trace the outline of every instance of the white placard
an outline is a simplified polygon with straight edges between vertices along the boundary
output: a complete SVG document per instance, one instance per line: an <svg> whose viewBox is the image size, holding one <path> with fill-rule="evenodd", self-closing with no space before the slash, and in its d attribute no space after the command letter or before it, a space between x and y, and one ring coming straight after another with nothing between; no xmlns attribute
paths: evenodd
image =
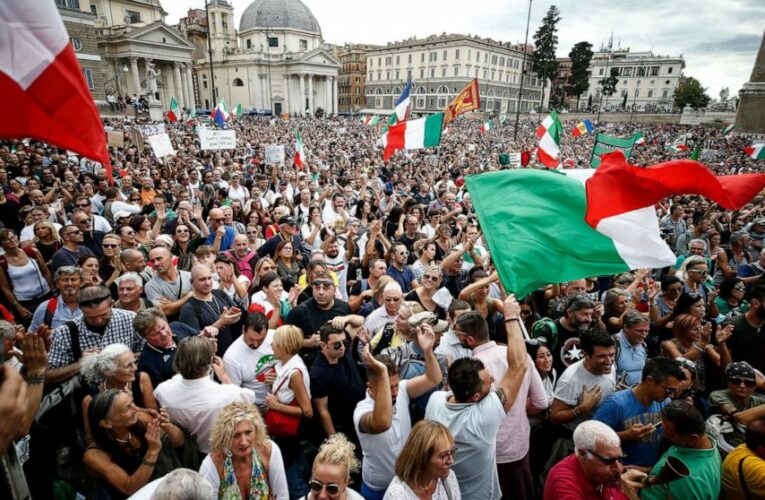
<svg viewBox="0 0 765 500"><path fill-rule="evenodd" d="M509 153L507 154L508 158L508 165L515 168L520 168L521 166L521 153Z"/></svg>
<svg viewBox="0 0 765 500"><path fill-rule="evenodd" d="M148 141L156 158L160 160L166 156L176 154L167 132L162 134L152 135L147 137L147 141Z"/></svg>
<svg viewBox="0 0 765 500"><path fill-rule="evenodd" d="M223 130L203 129L201 128L197 130L202 150L211 150L236 149L236 135L234 130Z"/></svg>
<svg viewBox="0 0 765 500"><path fill-rule="evenodd" d="M273 165L279 163L283 165L285 162L285 149L284 145L278 145L270 144L265 146L265 157L266 165Z"/></svg>
<svg viewBox="0 0 765 500"><path fill-rule="evenodd" d="M153 135L158 135L166 133L165 127L165 123L156 124L138 125L142 135L147 138Z"/></svg>

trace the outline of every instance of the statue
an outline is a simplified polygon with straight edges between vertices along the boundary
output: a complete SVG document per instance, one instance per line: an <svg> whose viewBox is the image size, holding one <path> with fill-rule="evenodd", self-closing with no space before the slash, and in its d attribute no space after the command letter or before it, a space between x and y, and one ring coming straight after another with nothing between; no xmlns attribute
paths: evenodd
<svg viewBox="0 0 765 500"><path fill-rule="evenodd" d="M158 89L157 86L157 77L161 74L161 70L154 70L155 65L147 60L146 65L146 86L150 99L154 99Z"/></svg>

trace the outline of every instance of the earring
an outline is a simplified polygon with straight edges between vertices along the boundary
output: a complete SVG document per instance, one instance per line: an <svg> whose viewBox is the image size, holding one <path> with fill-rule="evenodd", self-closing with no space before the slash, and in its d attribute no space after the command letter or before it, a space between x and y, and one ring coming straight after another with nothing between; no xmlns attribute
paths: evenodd
<svg viewBox="0 0 765 500"><path fill-rule="evenodd" d="M229 447L225 447L224 449L224 453L227 458L230 458L232 455L231 451Z"/></svg>

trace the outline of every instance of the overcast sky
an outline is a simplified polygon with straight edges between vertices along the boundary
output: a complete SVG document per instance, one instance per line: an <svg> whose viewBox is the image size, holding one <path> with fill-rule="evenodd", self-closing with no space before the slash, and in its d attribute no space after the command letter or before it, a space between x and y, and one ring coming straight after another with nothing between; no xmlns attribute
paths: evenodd
<svg viewBox="0 0 765 500"><path fill-rule="evenodd" d="M765 0L675 0L668 2L644 0L561 0L554 2L536 0L532 4L529 43L533 43L533 35L550 5L555 4L560 11L558 56L566 56L575 43L585 40L599 48L613 32L615 46L628 47L633 51L653 50L656 54L684 56L686 64L684 74L699 79L712 97L717 97L721 88L727 85L733 96L748 81L765 27ZM431 34L450 33L475 34L501 41L524 42L528 2L519 0L481 0L469 2L445 2L441 0L303 0L319 21L325 41L336 44L353 43L381 44L414 36L423 37ZM204 8L204 0L163 0L162 4L169 14L165 21L169 24L176 24L189 8ZM233 0L237 29L242 12L252 0Z"/></svg>

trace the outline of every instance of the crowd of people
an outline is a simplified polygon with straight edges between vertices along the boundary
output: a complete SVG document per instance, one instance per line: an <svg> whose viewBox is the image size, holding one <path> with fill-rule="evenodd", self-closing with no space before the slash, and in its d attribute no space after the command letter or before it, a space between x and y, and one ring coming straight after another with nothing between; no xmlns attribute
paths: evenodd
<svg viewBox="0 0 765 500"><path fill-rule="evenodd" d="M535 169L536 119L523 118L516 141L509 121L482 134L479 122L461 118L450 124L439 148L400 152L384 163L376 140L382 131L351 118L296 118L285 120L244 116L227 123L237 136L236 150L202 150L195 130L206 120L191 117L175 123L106 121L106 131L122 133L124 147L110 147L115 184L110 185L103 165L33 140L0 141L0 309L4 359L0 373L0 489L2 498L191 499L625 499L765 499L765 198L761 195L735 213L697 196L673 196L655 206L662 234L677 256L676 266L552 283L522 298L503 288L493 260L464 182L466 176L504 168L504 152L529 152ZM631 162L642 167L689 155L666 149L679 140L700 151L700 159L718 175L763 171L763 165L740 152L750 141L710 127L600 123L597 130L624 137L641 130L646 142L633 149ZM594 136L564 137L561 154L570 168L588 168ZM167 132L176 152L158 160L142 133ZM300 130L308 155L304 169L292 165L296 130ZM284 145L286 162L266 161L266 145Z"/></svg>

